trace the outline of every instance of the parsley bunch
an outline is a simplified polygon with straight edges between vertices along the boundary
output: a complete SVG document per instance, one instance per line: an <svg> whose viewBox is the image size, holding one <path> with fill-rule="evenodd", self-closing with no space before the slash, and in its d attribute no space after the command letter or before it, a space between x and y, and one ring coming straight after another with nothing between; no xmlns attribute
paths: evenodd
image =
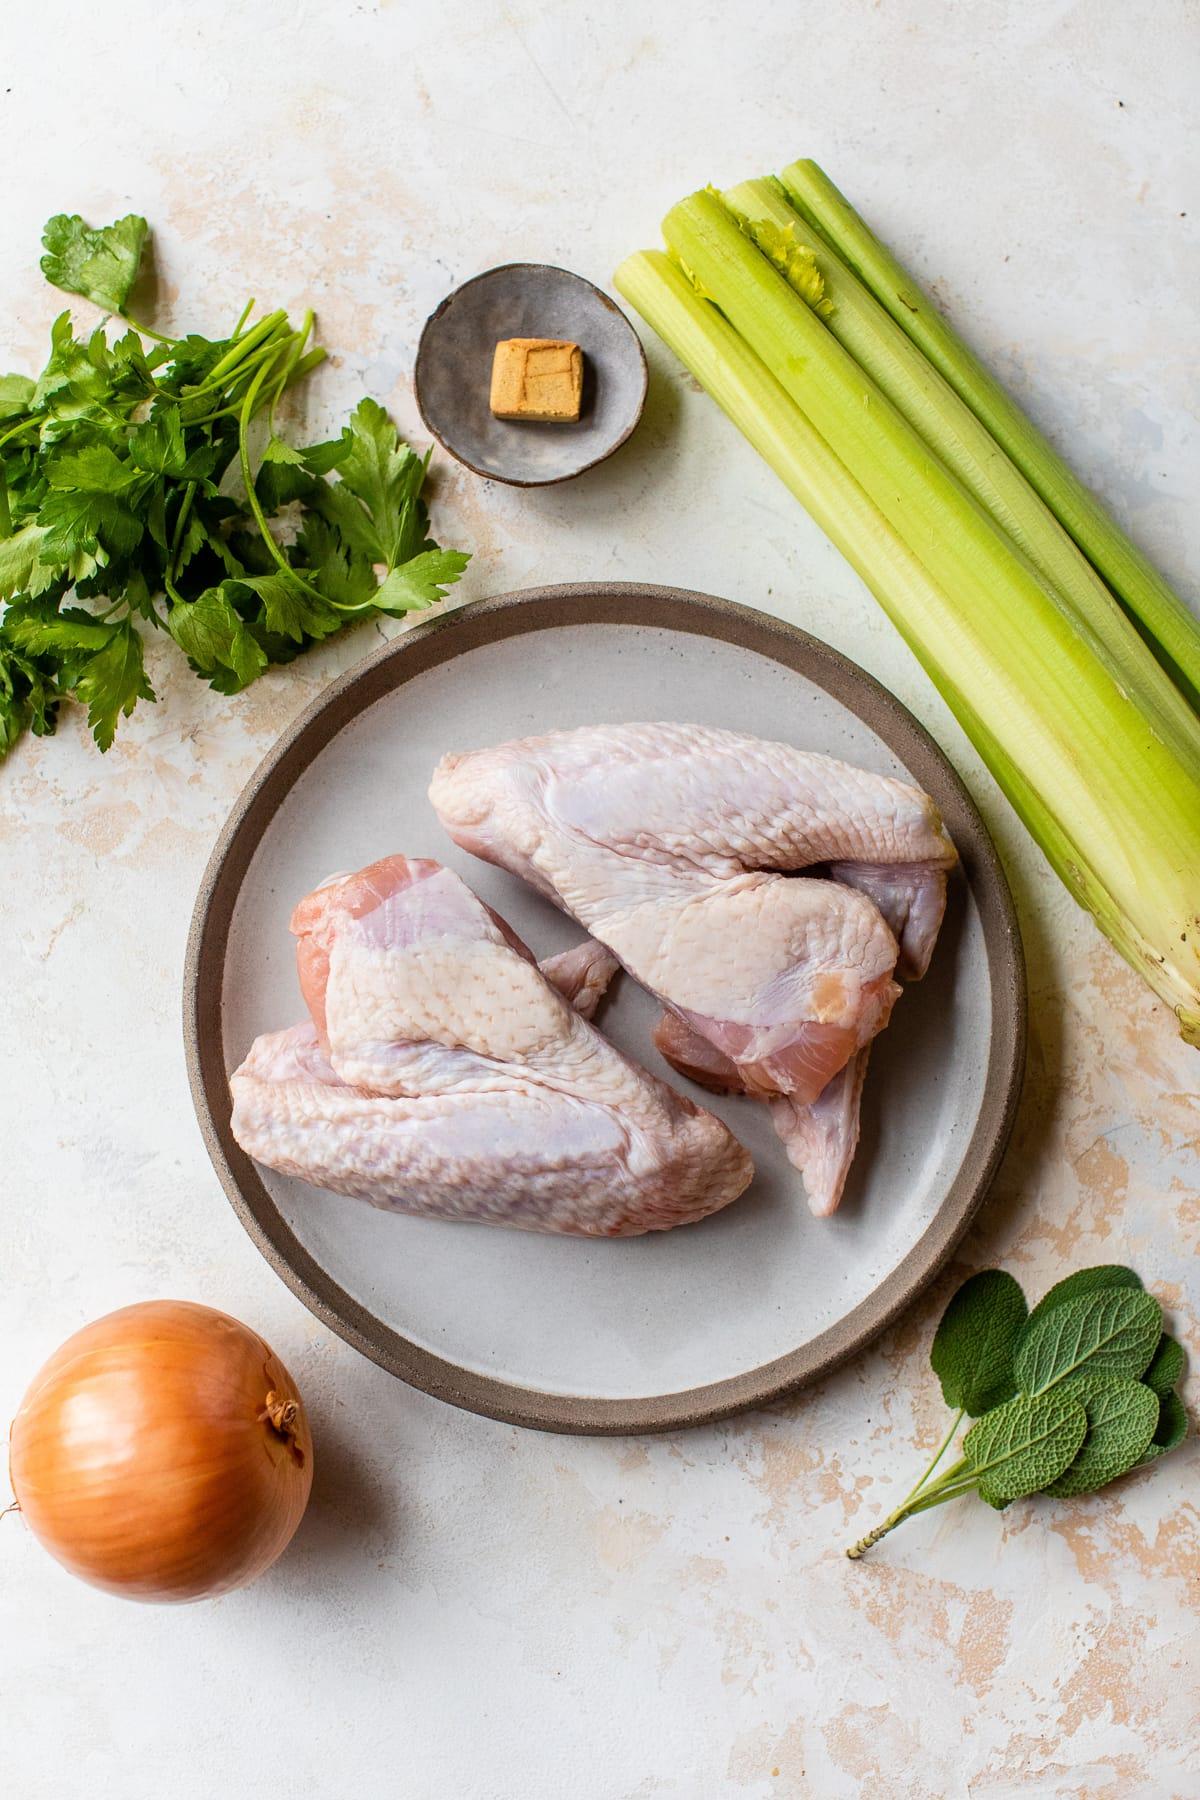
<svg viewBox="0 0 1200 1800"><path fill-rule="evenodd" d="M1090 1492L1176 1447L1186 1435L1187 1416L1177 1389L1185 1368L1182 1346L1162 1329L1162 1308L1129 1267L1106 1265L1081 1270L1054 1286L1030 1313L1020 1285L1004 1271L987 1270L969 1279L952 1298L934 1338L930 1359L954 1418L933 1459L915 1487L885 1520L846 1552L855 1560L905 1519L972 1491L999 1511L1018 1498L1040 1492L1061 1498ZM963 1437L960 1458L935 1479L935 1472L966 1415L975 1421Z"/></svg>
<svg viewBox="0 0 1200 1800"><path fill-rule="evenodd" d="M149 228L134 214L96 231L75 216L58 215L45 228L41 266L51 284L94 302L126 327L111 339L104 325L78 338L66 311L52 325L50 359L39 377L0 376L0 598L8 602L0 626L0 756L28 726L40 736L54 731L59 701L79 700L101 751L111 746L119 718L154 696L143 666L143 630L165 630L212 688L229 695L354 621L380 614L400 614L434 605L470 560L431 541L422 490L428 463L402 442L383 407L363 398L337 438L298 449L277 435L274 416L281 394L325 357L311 344L312 314L295 329L282 310L250 322L252 301L228 337L164 337L125 315ZM251 424L265 414L265 444L257 458L251 450Z"/></svg>

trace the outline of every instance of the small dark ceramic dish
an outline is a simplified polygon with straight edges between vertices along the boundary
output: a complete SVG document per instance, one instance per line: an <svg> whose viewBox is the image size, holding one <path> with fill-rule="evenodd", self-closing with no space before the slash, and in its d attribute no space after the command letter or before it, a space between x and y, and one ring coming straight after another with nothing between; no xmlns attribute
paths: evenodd
<svg viewBox="0 0 1200 1800"><path fill-rule="evenodd" d="M516 263L495 268L472 279L445 298L423 327L415 367L415 394L425 426L450 454L478 475L519 486L547 485L573 478L610 456L632 433L642 413L647 383L646 362L638 336L615 302L584 278L551 265ZM579 343L585 356L581 419L572 424L499 420L490 413L489 392L495 343L511 337L563 338Z"/></svg>

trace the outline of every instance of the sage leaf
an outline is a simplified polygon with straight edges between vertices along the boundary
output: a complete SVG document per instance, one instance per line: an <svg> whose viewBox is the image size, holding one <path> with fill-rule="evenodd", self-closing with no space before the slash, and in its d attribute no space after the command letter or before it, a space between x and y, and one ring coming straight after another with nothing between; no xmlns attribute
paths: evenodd
<svg viewBox="0 0 1200 1800"><path fill-rule="evenodd" d="M1150 1363L1141 1379L1162 1399L1176 1389L1184 1372L1185 1358L1182 1345L1164 1331Z"/></svg>
<svg viewBox="0 0 1200 1800"><path fill-rule="evenodd" d="M956 1291L940 1321L931 1350L931 1365L938 1376L946 1404L975 1418L1004 1402L1015 1393L1014 1352L1027 1312L1027 1303L1018 1282L1005 1271L991 1269L971 1277Z"/></svg>
<svg viewBox="0 0 1200 1800"><path fill-rule="evenodd" d="M982 1498L998 1509L1012 1500L1042 1490L1069 1468L1085 1438L1088 1418L1083 1405L1068 1389L1034 1396L1019 1394L977 1420L963 1440L963 1451Z"/></svg>
<svg viewBox="0 0 1200 1800"><path fill-rule="evenodd" d="M1058 1498L1092 1492L1135 1467L1145 1456L1159 1420L1158 1397L1140 1380L1099 1375L1079 1377L1066 1391L1083 1404L1087 1417L1087 1433L1076 1458L1063 1473L1044 1490Z"/></svg>
<svg viewBox="0 0 1200 1800"><path fill-rule="evenodd" d="M1124 1265L1099 1265L1076 1271L1051 1287L1029 1314L1031 1322L1053 1308L1087 1293L1114 1288L1141 1289L1143 1284L1136 1272Z"/></svg>
<svg viewBox="0 0 1200 1800"><path fill-rule="evenodd" d="M1073 1297L1025 1323L1015 1355L1016 1384L1022 1393L1035 1396L1086 1372L1136 1377L1146 1370L1161 1336L1161 1306L1155 1298L1141 1290L1110 1288Z"/></svg>
<svg viewBox="0 0 1200 1800"><path fill-rule="evenodd" d="M1186 1410L1179 1395L1173 1392L1161 1398L1158 1422L1143 1459L1148 1462L1177 1447L1187 1435L1188 1423Z"/></svg>
<svg viewBox="0 0 1200 1800"><path fill-rule="evenodd" d="M845 1551L850 1560L858 1560L905 1520L974 1492L996 1511L1039 1490L1060 1498L1092 1492L1175 1448L1187 1435L1189 1420L1177 1388L1185 1369L1185 1351L1162 1327L1162 1308L1132 1271L1117 1264L1085 1269L1054 1287L1027 1317L1019 1286L1000 1271L985 1271L965 1283L953 1297L936 1331L931 1357L947 1402L958 1410L931 1462L903 1500ZM935 1472L957 1434L964 1410L982 1408L959 1445L960 1456L938 1476Z"/></svg>

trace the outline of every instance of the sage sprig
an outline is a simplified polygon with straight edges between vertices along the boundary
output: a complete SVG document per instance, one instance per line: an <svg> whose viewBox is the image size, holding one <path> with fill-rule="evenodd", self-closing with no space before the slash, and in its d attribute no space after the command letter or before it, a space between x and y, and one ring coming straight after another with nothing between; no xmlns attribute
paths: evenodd
<svg viewBox="0 0 1200 1800"><path fill-rule="evenodd" d="M846 1551L855 1560L905 1519L972 1492L999 1511L1017 1499L1041 1492L1062 1498L1091 1492L1177 1446L1187 1434L1187 1415L1177 1389L1186 1368L1183 1347L1163 1330L1161 1306L1134 1271L1118 1264L1082 1269L1052 1287L1030 1312L1019 1284L1006 1271L986 1270L964 1282L947 1306L932 1343L931 1362L953 1417L935 1455L913 1489L880 1524ZM937 1473L965 1418L974 1420L961 1441L959 1458Z"/></svg>

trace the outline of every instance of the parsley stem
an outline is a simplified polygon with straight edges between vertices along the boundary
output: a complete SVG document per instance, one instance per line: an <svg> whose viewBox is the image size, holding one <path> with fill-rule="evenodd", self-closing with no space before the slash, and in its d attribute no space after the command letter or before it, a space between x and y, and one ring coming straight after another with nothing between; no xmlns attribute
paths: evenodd
<svg viewBox="0 0 1200 1800"><path fill-rule="evenodd" d="M231 337L236 340L239 336L255 304L255 298L251 297L246 304L234 327Z"/></svg>
<svg viewBox="0 0 1200 1800"><path fill-rule="evenodd" d="M158 332L124 313L114 315L139 334L161 345L172 344L179 341L169 335Z"/></svg>
<svg viewBox="0 0 1200 1800"><path fill-rule="evenodd" d="M288 337L259 346L236 371L232 380L223 391L223 403L210 411L187 419L188 426L199 426L209 424L220 418L239 414L241 409L242 383L247 382L255 370L265 365L269 366L277 360L282 346L288 342ZM312 359L318 361L324 359L325 351L315 351L302 358L293 371L293 378L299 378L312 364ZM215 394L221 390L206 383L187 390L182 398L189 402L208 394Z"/></svg>
<svg viewBox="0 0 1200 1800"><path fill-rule="evenodd" d="M242 364L250 352L257 349L268 341L278 336L280 326L288 327L287 315L281 308L267 315L248 331L213 367L199 390L222 386L232 371Z"/></svg>
<svg viewBox="0 0 1200 1800"><path fill-rule="evenodd" d="M289 372L288 379L288 384L300 379L314 368L327 359L327 352L322 346L316 346L300 357Z"/></svg>
<svg viewBox="0 0 1200 1800"><path fill-rule="evenodd" d="M187 482L174 529L171 548L172 562L179 547L183 528L191 508L197 487L195 480Z"/></svg>
<svg viewBox="0 0 1200 1800"><path fill-rule="evenodd" d="M268 429L271 436L275 434L275 413L277 402L292 376L314 323L314 316L310 308L305 313L299 330L295 334L283 363L282 369L272 385L268 416Z"/></svg>
<svg viewBox="0 0 1200 1800"><path fill-rule="evenodd" d="M202 397L220 397L222 402L209 411L194 417L187 415L188 426L199 426L212 423L218 419L240 414L244 381L248 386L248 379L259 367L272 365L278 358L280 345L277 341L262 347L248 358L244 366L238 370L227 388L219 389L200 387L188 390L184 397L186 402Z"/></svg>
<svg viewBox="0 0 1200 1800"><path fill-rule="evenodd" d="M191 399L204 396L220 397L233 402L235 410L240 395L255 370L263 364L273 362L278 356L279 342L273 339L256 347L230 372L218 382L207 381L187 391L186 398Z"/></svg>
<svg viewBox="0 0 1200 1800"><path fill-rule="evenodd" d="M270 364L262 364L248 387L242 402L239 418L239 457L248 504L265 545L272 557L283 571L292 574L291 566L272 535L256 493L254 475L249 454L248 427L254 415L254 404Z"/></svg>
<svg viewBox="0 0 1200 1800"><path fill-rule="evenodd" d="M246 391L239 419L239 458L248 504L266 548L283 573L296 583L311 597L323 603L324 597L289 562L272 535L257 495L249 451L248 429L255 412L255 404L260 389L271 365L265 362L259 369Z"/></svg>
<svg viewBox="0 0 1200 1800"><path fill-rule="evenodd" d="M164 586L167 592L175 598L172 582L177 572L177 560L183 529L191 509L197 488L195 480L187 482L175 523L164 579Z"/></svg>
<svg viewBox="0 0 1200 1800"><path fill-rule="evenodd" d="M40 431L41 421L35 417L23 420L0 436L0 448L2 448L15 437L22 432L32 428L36 431Z"/></svg>

